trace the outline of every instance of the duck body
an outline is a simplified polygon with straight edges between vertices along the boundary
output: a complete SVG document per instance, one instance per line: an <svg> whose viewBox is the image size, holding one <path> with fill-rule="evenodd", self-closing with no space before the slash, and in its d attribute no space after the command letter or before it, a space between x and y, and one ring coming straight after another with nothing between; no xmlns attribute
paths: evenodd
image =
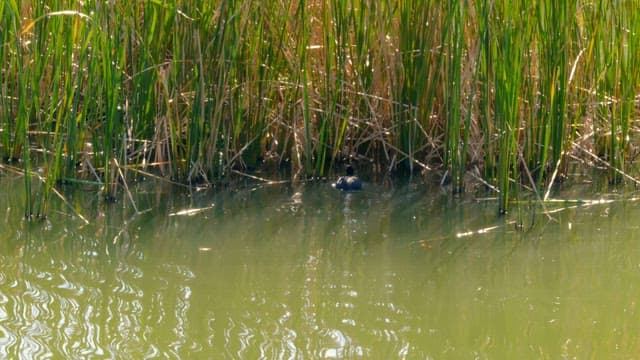
<svg viewBox="0 0 640 360"><path fill-rule="evenodd" d="M359 177L355 175L352 167L347 165L346 175L338 178L334 185L336 189L347 191L360 190L362 189L362 182Z"/></svg>

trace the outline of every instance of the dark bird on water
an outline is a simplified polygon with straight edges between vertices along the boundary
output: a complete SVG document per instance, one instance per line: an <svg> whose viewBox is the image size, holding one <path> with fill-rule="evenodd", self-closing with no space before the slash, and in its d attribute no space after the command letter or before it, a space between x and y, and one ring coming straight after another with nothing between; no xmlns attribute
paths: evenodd
<svg viewBox="0 0 640 360"><path fill-rule="evenodd" d="M362 187L362 182L358 176L354 175L354 170L351 165L347 165L346 170L346 175L339 177L334 186L337 189L348 191L355 190L360 190Z"/></svg>

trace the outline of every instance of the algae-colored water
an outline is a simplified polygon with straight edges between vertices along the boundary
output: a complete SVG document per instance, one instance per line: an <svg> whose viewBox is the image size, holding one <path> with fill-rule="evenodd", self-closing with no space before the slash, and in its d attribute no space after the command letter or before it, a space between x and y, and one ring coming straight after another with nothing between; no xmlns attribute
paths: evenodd
<svg viewBox="0 0 640 360"><path fill-rule="evenodd" d="M457 199L438 189L425 190L422 184L368 185L363 192L346 194L333 189L326 183L245 187L238 190L189 192L148 189L134 193L141 214L134 215L124 200L112 205L102 204L93 192L68 192L69 204L83 211L87 225L55 201L47 223L28 224L22 221L22 180L0 176L0 358L211 359L384 359L631 358L640 353L640 225L640 205L629 193L612 202L586 206L554 205L546 210L559 210L547 218L539 207L521 209L522 231L515 226L517 211L503 218L496 216L496 202L475 201L471 195Z"/></svg>

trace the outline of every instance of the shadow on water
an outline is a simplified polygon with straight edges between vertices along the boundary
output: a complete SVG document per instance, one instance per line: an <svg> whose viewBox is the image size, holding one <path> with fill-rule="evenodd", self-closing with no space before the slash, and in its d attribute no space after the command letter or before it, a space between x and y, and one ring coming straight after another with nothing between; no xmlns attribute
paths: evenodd
<svg viewBox="0 0 640 360"><path fill-rule="evenodd" d="M637 245L637 202L623 200L586 206L558 206L551 219L536 207L524 209L533 224L526 232L517 230L514 218L497 218L494 204L476 201L471 194L457 198L419 183L369 185L359 192L338 192L325 182L296 185L258 186L218 192L189 192L143 185L135 195L140 214L133 214L124 202L106 207L92 194L70 190L68 201L90 220L88 225L70 215L59 203L46 223L30 224L20 221L21 191L0 191L0 203L6 204L0 235L0 357L7 358L272 358L506 358L631 356L640 350L635 334L640 330L636 301L640 292L635 285L640 278L640 249ZM20 180L0 178L3 188L19 188Z"/></svg>

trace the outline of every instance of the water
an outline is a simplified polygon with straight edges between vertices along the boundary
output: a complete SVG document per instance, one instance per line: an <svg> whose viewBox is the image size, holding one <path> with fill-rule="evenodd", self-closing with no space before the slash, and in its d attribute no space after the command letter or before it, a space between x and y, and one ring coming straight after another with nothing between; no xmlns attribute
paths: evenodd
<svg viewBox="0 0 640 360"><path fill-rule="evenodd" d="M547 210L559 210L546 217L540 208L526 208L502 218L496 216L496 202L474 200L472 194L457 199L438 189L427 190L423 184L371 185L360 193L346 194L331 189L328 184L259 186L220 192L171 193L169 189L147 187L134 195L141 214L136 215L122 202L106 207L93 192L68 192L68 201L90 221L86 224L61 203L55 201L47 222L32 225L21 221L22 206L21 179L0 176L0 260L0 358L137 359L382 359L631 358L640 352L640 308L640 280L639 205L630 193L613 198L617 201L585 205L551 204ZM559 195L573 198L575 189Z"/></svg>

